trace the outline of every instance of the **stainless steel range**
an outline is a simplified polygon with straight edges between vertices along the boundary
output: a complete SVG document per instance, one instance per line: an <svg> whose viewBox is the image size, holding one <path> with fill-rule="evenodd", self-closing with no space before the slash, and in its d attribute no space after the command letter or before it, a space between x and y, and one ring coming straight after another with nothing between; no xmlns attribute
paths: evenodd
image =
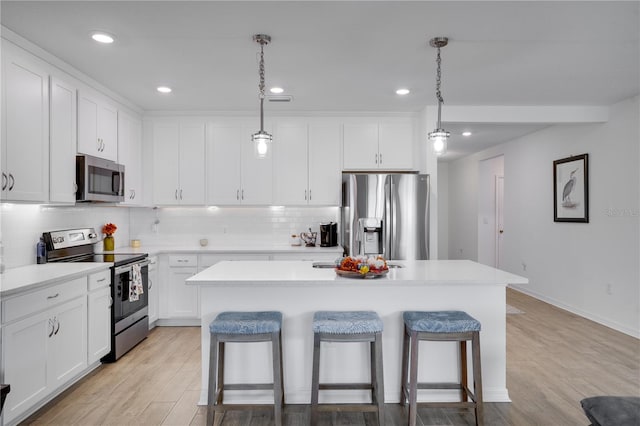
<svg viewBox="0 0 640 426"><path fill-rule="evenodd" d="M102 362L114 362L147 337L149 327L148 320L148 268L149 262L147 253L139 253L111 252L100 254L94 253L94 244L101 241L93 228L83 228L46 232L42 234L47 247L47 262L105 262L111 264L111 296L113 301L111 312L111 352L102 358ZM141 284L142 292L138 291Z"/></svg>

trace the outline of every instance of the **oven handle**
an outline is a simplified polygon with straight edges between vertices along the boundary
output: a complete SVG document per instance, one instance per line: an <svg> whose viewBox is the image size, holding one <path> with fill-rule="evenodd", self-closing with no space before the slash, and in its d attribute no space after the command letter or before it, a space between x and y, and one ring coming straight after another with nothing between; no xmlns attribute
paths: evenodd
<svg viewBox="0 0 640 426"><path fill-rule="evenodd" d="M116 275L119 275L124 272L130 272L133 264L127 264L129 265L125 265L115 268L115 271L114 271ZM133 263L135 264L139 264L141 268L142 267L147 266L151 263L148 259L138 263Z"/></svg>

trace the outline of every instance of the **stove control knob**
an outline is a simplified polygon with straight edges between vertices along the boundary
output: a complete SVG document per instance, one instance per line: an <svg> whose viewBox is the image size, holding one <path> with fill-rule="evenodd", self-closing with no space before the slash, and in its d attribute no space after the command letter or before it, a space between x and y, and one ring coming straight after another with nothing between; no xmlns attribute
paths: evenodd
<svg viewBox="0 0 640 426"><path fill-rule="evenodd" d="M89 239L93 239L97 238L97 234L93 233L89 233L88 236Z"/></svg>

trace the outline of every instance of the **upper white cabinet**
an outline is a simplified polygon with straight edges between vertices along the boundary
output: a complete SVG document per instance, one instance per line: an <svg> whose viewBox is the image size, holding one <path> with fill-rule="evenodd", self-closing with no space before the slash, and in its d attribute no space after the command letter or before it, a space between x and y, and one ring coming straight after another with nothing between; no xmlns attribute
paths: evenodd
<svg viewBox="0 0 640 426"><path fill-rule="evenodd" d="M339 205L341 192L340 185L341 180L340 157L340 128L338 124L281 124L276 126L274 148L274 204L281 205Z"/></svg>
<svg viewBox="0 0 640 426"><path fill-rule="evenodd" d="M50 163L49 184L49 201L57 203L75 203L76 184L75 167L76 143L76 88L72 85L59 79L52 77L50 83L50 154L49 159Z"/></svg>
<svg viewBox="0 0 640 426"><path fill-rule="evenodd" d="M48 200L49 190L49 77L45 64L9 43L2 42L2 138L1 167L2 171L1 194L2 201L34 201L43 202Z"/></svg>
<svg viewBox="0 0 640 426"><path fill-rule="evenodd" d="M272 151L268 152L267 158L259 159L255 156L251 135L256 131L255 126L235 125L210 125L207 129L207 203L219 205L235 205L239 204L256 205L270 205L272 201Z"/></svg>
<svg viewBox="0 0 640 426"><path fill-rule="evenodd" d="M131 205L140 205L143 203L142 190L142 124L141 120L119 110L118 117L118 163L125 165L125 197L124 204Z"/></svg>
<svg viewBox="0 0 640 426"><path fill-rule="evenodd" d="M118 154L117 139L117 108L102 97L92 92L81 90L78 93L78 111L77 152L110 160L117 161Z"/></svg>
<svg viewBox="0 0 640 426"><path fill-rule="evenodd" d="M371 170L375 169L394 170L410 170L414 168L413 157L413 127L411 121L405 122L390 122L351 124L344 124L343 161L345 170Z"/></svg>
<svg viewBox="0 0 640 426"><path fill-rule="evenodd" d="M205 201L205 126L203 122L181 122L158 122L153 124L153 151L154 203L164 205L203 205Z"/></svg>

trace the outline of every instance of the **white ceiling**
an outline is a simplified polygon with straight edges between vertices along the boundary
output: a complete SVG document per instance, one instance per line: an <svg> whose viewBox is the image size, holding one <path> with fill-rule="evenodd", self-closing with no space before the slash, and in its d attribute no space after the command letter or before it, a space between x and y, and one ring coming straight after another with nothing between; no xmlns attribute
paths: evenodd
<svg viewBox="0 0 640 426"><path fill-rule="evenodd" d="M322 111L367 112L416 112L435 103L435 50L427 45L430 37L449 36L450 44L442 50L443 119L446 123L446 105L609 105L640 92L639 1L578 1L558 2L413 1L158 1L1 1L0 20L3 25L46 50L148 111L257 111L257 46L251 35L262 32L272 36L272 43L265 48L267 86L280 86L295 99L290 103L266 103L265 113ZM536 130L541 126L482 125L460 155L493 144ZM89 33L97 28L117 35L114 45L98 45L89 38ZM154 89L159 85L169 85L175 90L169 95L159 95ZM402 98L394 93L398 87L408 87L412 93Z"/></svg>

